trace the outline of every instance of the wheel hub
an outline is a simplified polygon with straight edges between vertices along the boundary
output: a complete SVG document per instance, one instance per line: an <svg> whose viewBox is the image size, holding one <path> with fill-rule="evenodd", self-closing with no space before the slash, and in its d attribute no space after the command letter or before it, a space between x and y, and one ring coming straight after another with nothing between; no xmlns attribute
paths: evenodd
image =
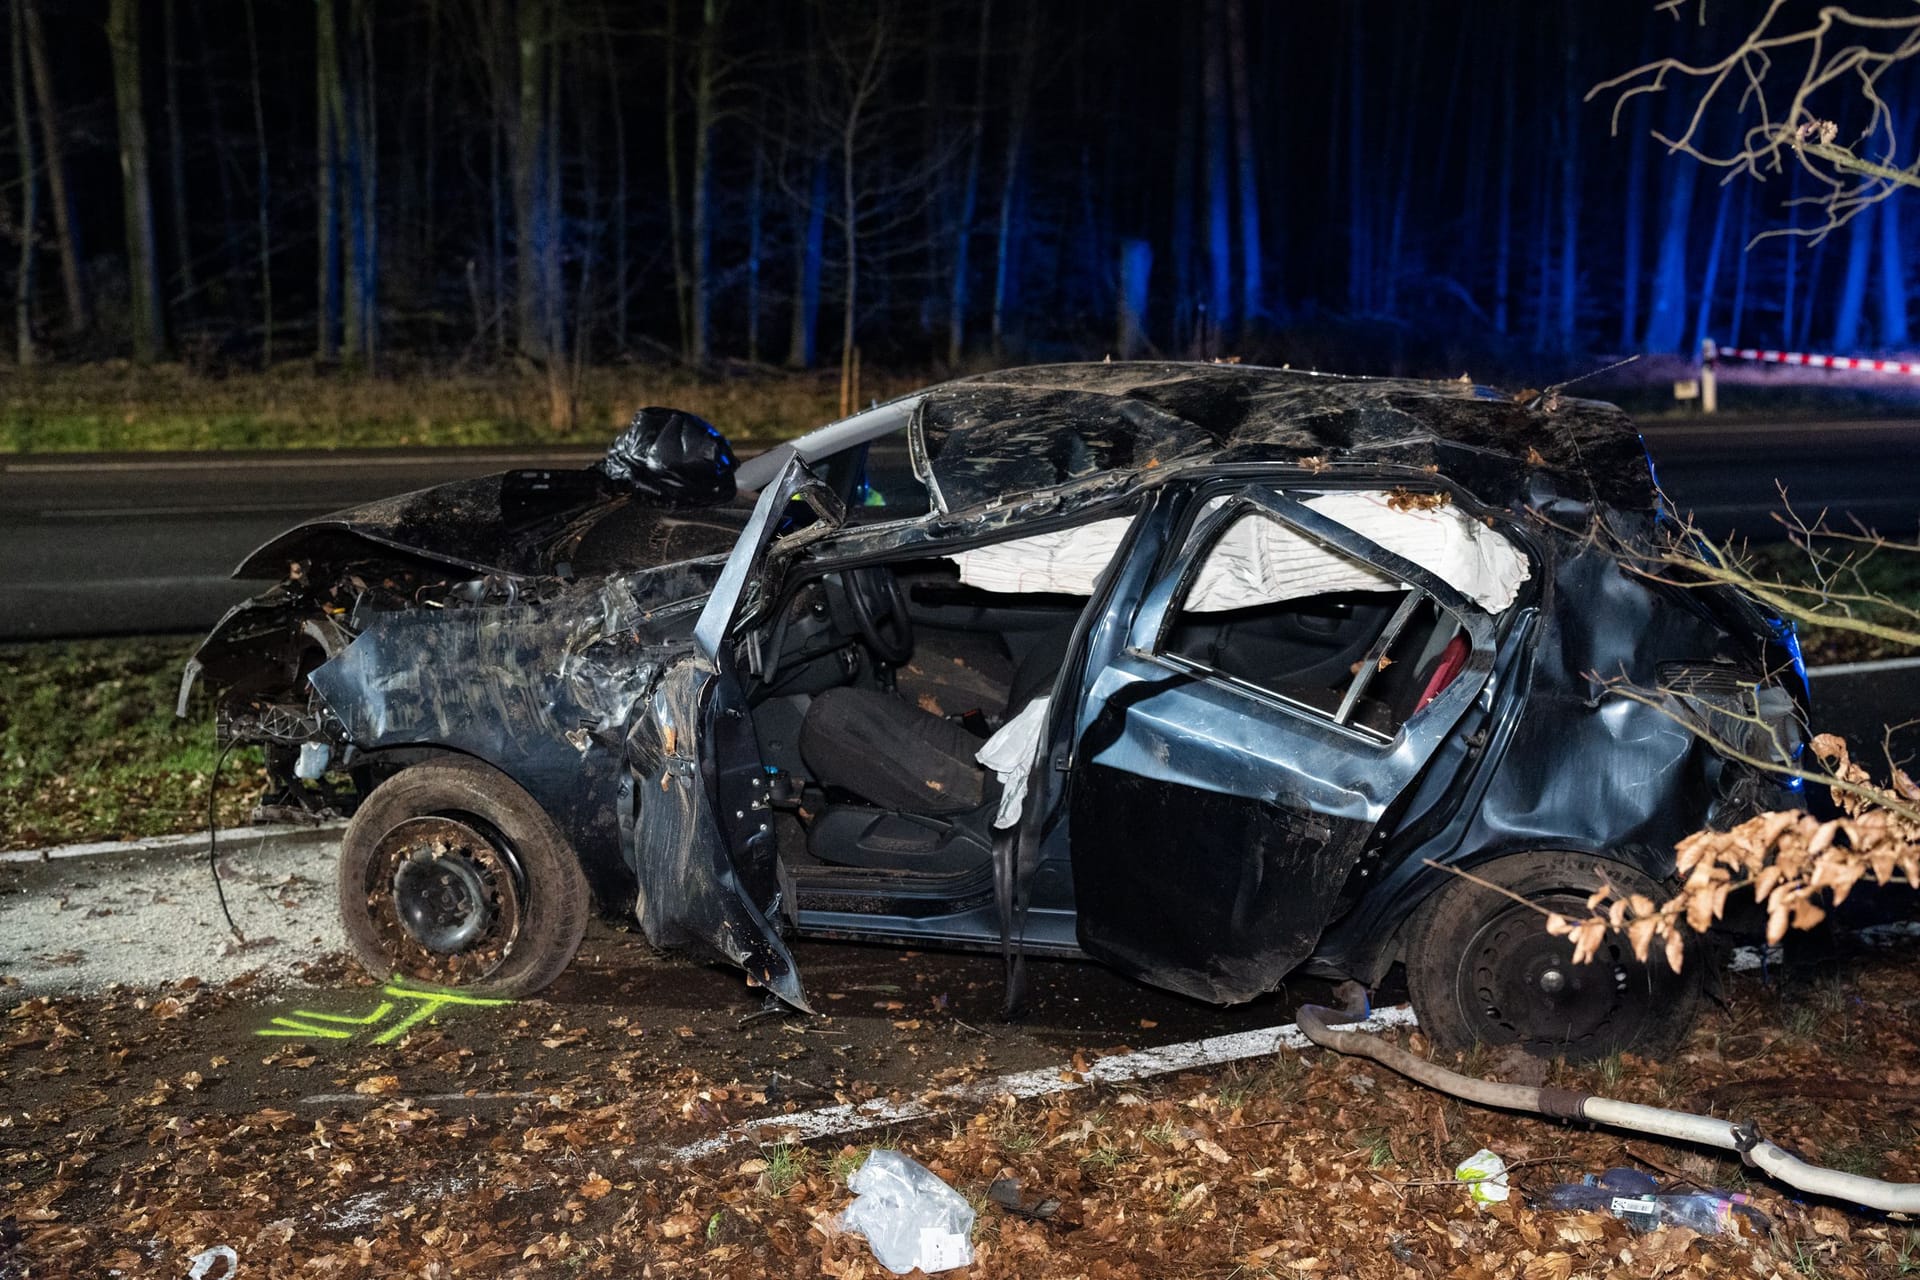
<svg viewBox="0 0 1920 1280"><path fill-rule="evenodd" d="M383 836L368 864L366 911L395 972L424 981L453 985L484 979L504 962L518 934L523 912L524 879L510 847L497 831L478 820L435 815L414 818L398 823Z"/></svg>
<svg viewBox="0 0 1920 1280"><path fill-rule="evenodd" d="M1576 966L1568 940L1547 934L1539 911L1517 905L1493 917L1474 937L1460 966L1461 1005L1478 1025L1479 1039L1491 1044L1524 1043L1538 1048L1575 1050L1600 1040L1631 1041L1643 1014L1643 1005L1662 977L1634 959L1619 938L1608 937L1593 960ZM1554 901L1540 904L1563 913L1578 911L1579 904Z"/></svg>
<svg viewBox="0 0 1920 1280"><path fill-rule="evenodd" d="M484 932L494 914L486 882L478 868L461 855L439 855L418 848L396 870L393 886L394 905L405 930L429 950L442 955L460 952Z"/></svg>

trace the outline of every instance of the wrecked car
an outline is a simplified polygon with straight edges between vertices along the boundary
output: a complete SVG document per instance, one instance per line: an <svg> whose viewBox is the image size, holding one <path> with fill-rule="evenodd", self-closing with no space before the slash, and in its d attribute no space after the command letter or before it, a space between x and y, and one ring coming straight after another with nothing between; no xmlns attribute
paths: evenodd
<svg viewBox="0 0 1920 1280"><path fill-rule="evenodd" d="M569 963L593 907L633 911L650 941L730 963L791 1007L810 1008L788 941L796 936L1005 951L1015 998L1024 956L1092 957L1144 982L1212 1002L1247 1002L1299 972L1378 983L1400 962L1421 1024L1439 1044L1506 1043L1580 1056L1670 1044L1692 1021L1711 965L1637 961L1622 941L1585 966L1542 927L1542 910L1578 915L1596 888L1660 897L1679 837L1784 802L1766 775L1704 741L1698 718L1717 714L1782 751L1804 739L1805 680L1790 633L1734 591L1635 573L1618 551L1671 537L1641 437L1616 407L1552 393L1520 401L1469 383L1343 377L1236 365L1109 363L1023 368L948 382L882 405L738 464L720 432L688 414L646 409L598 466L458 481L309 521L259 548L235 573L276 583L225 617L188 665L179 709L199 676L218 686L222 741L264 744L276 805L353 811L339 860L340 908L357 956L374 972L516 995L540 988ZM1612 697L1621 678L1662 697Z"/></svg>

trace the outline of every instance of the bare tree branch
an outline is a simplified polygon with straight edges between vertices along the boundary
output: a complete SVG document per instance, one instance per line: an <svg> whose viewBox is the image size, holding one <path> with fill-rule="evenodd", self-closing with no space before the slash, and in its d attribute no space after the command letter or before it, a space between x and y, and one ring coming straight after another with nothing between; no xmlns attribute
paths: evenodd
<svg viewBox="0 0 1920 1280"><path fill-rule="evenodd" d="M1782 0L1771 0L1757 21L1744 31L1733 48L1717 60L1695 62L1673 56L1657 59L1595 85L1586 100L1613 94L1612 130L1618 135L1622 109L1637 96L1672 92L1691 102L1681 129L1651 135L1669 150L1725 172L1724 182L1744 175L1761 182L1795 167L1815 184L1816 194L1783 204L1816 210L1816 218L1760 233L1764 236L1799 235L1818 241L1871 205L1901 190L1920 186L1920 152L1901 136L1880 86L1889 74L1920 53L1920 3L1907 14L1885 16L1859 13L1841 5L1822 6L1808 26L1794 20L1803 10ZM1655 8L1679 20L1685 0L1665 0ZM1840 142L1842 128L1858 129L1849 144ZM1699 0L1699 24L1707 25L1707 3Z"/></svg>

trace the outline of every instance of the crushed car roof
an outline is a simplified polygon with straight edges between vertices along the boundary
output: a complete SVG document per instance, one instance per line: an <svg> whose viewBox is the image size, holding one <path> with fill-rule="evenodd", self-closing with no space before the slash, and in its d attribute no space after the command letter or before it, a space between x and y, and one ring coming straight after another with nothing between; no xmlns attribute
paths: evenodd
<svg viewBox="0 0 1920 1280"><path fill-rule="evenodd" d="M911 421L914 445L937 503L947 512L1064 485L1106 472L1135 472L1176 463L1303 462L1394 464L1436 468L1488 501L1537 501L1558 496L1634 510L1653 506L1653 479L1643 442L1627 416L1613 405L1544 393L1521 400L1470 382L1351 377L1254 366L1164 362L1031 366L955 380L919 393Z"/></svg>

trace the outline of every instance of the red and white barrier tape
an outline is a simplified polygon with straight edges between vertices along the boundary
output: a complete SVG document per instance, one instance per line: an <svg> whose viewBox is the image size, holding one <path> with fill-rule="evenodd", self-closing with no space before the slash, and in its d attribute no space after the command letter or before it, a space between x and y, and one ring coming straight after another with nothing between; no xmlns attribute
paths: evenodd
<svg viewBox="0 0 1920 1280"><path fill-rule="evenodd" d="M1812 368L1852 370L1920 376L1920 362L1813 354L1763 349L1737 349L1721 347L1716 350L1717 357Z"/></svg>

